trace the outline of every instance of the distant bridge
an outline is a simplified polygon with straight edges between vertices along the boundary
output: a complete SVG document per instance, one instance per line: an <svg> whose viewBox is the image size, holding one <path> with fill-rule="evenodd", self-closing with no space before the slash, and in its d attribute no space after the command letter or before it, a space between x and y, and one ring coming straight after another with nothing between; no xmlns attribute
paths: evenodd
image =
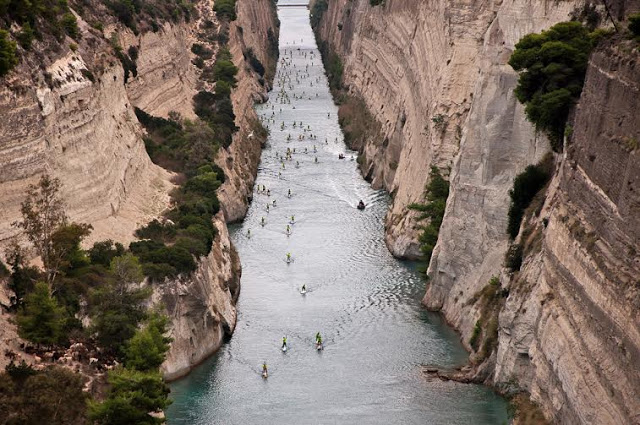
<svg viewBox="0 0 640 425"><path fill-rule="evenodd" d="M309 4L307 3L300 3L298 4L278 4L277 8L290 7L306 7L307 9L309 8Z"/></svg>

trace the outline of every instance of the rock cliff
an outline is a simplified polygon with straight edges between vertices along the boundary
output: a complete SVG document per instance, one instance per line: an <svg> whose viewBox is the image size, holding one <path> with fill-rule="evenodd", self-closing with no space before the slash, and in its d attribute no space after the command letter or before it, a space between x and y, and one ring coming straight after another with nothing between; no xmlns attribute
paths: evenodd
<svg viewBox="0 0 640 425"><path fill-rule="evenodd" d="M380 135L365 142L361 170L378 186L388 189L395 198L386 220L387 244L395 256L412 257L417 255L415 215L406 206L423 200L431 164L449 173L450 193L438 243L431 258L425 303L428 308L442 311L469 349L475 325L487 307L477 300L493 275L499 277L507 299L500 305L497 351L484 361L475 378L503 389L514 386L529 392L547 418L559 423L638 423L638 334L640 330L637 313L638 292L638 199L634 187L639 179L637 94L638 83L637 52L628 45L604 47L591 58L585 89L573 123L574 133L565 155L556 158L556 169L542 212L526 230L525 263L520 273L510 277L502 268L509 241L506 232L509 194L515 175L550 152L549 144L525 119L523 107L512 94L518 77L507 63L517 41L530 32L540 32L583 8L584 2L429 2L388 0L375 8L367 1L330 0L318 27L318 34L343 61L343 84L351 95L361 98L381 128ZM615 2L609 7L616 20L638 8L638 4ZM480 363L477 353L471 359Z"/></svg>
<svg viewBox="0 0 640 425"><path fill-rule="evenodd" d="M187 22L165 23L156 30L136 34L118 24L105 25L105 30L97 30L77 16L82 36L79 44L69 43L47 56L28 54L16 70L0 81L0 110L4 119L0 124L0 231L0 248L18 233L10 224L20 217L19 209L27 186L37 181L39 175L46 172L60 179L63 187L61 194L71 220L92 224L94 228L89 243L107 238L126 243L134 239L133 230L159 215L168 207L171 174L151 162L142 140L143 132L134 112L135 106L152 115L165 117L174 110L186 118L195 118L191 97L206 84L200 80L191 47L201 36L200 25L205 19L217 24L212 1L196 2L197 18ZM278 26L274 5L270 0L237 0L237 19L231 26L229 45L235 64L239 67L238 84L232 95L238 130L230 147L219 151L217 160L228 178L218 192L224 214L219 214L214 221L217 233L211 253L201 260L193 276L166 282L155 288L153 300L164 303L171 320L172 347L162 368L169 380L183 375L219 347L225 334L233 332L236 318L235 303L239 294L240 263L227 231L226 221L241 219L246 210L258 166L263 135L253 108L254 102L264 99L269 84L246 65L244 55L249 46L267 68L276 66L272 43L277 43ZM137 50L137 76L130 75L125 85L125 71L111 48L115 42L126 52L131 46ZM15 333L6 333L14 336L3 343L13 348L17 346Z"/></svg>
<svg viewBox="0 0 640 425"><path fill-rule="evenodd" d="M637 250L640 245L640 196L636 189L640 181L640 117L637 113L640 91L640 52L626 41L603 45L591 57L584 88L573 124L574 132L567 146L567 153L561 161L540 214L523 227L530 229L524 244L531 247L519 275L514 276L511 290L500 318L499 345L494 381L503 383L516 376L542 407L546 416L559 423L640 424L640 316L640 259Z"/></svg>

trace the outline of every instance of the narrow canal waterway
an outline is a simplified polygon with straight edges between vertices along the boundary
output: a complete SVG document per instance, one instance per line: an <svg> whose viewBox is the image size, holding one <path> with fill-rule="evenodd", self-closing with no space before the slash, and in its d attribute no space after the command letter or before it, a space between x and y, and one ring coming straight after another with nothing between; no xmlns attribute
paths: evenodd
<svg viewBox="0 0 640 425"><path fill-rule="evenodd" d="M457 365L465 362L467 356L455 335L437 315L426 312L420 305L425 283L412 267L393 258L385 247L383 218L388 207L387 194L373 190L361 177L351 156L357 153L346 150L326 79L309 23L307 8L281 8L280 63L271 100L257 109L272 131L258 173L257 186L269 188L270 195L256 192L245 222L231 231L242 262L243 272L237 329L229 343L187 377L171 385L173 403L167 411L168 425L243 424L501 424L506 422L506 404L486 387L426 380L421 374L421 364ZM324 351L316 351L313 343L317 331L324 337ZM261 363L268 363L269 378L261 379ZM282 337L287 336L289 351L281 352ZM356 208L360 198L368 205L365 211ZM304 283L309 291L304 296L299 293ZM289 159L284 158L288 149L296 149ZM292 263L286 263L286 254L291 253ZM288 224L293 214L296 224ZM337 159L342 152L347 158Z"/></svg>

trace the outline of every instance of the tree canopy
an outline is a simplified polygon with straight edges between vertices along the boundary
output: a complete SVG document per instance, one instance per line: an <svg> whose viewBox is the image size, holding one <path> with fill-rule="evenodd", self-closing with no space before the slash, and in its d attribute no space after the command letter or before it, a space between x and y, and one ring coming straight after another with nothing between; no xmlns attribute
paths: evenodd
<svg viewBox="0 0 640 425"><path fill-rule="evenodd" d="M526 105L525 113L530 121L535 124L536 128L543 131L548 135L555 150L560 150L565 126L571 107L580 95L584 80L589 56L595 42L588 29L578 22L562 22L539 34L535 33L526 35L517 43L509 62L513 69L520 72L515 94L519 101Z"/></svg>

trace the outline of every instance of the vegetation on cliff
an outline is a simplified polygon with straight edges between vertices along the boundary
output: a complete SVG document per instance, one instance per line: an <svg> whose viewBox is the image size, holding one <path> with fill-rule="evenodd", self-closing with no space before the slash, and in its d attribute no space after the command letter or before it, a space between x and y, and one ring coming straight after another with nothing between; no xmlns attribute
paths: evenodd
<svg viewBox="0 0 640 425"><path fill-rule="evenodd" d="M16 295L11 301L10 309L16 311L19 336L36 345L29 350L39 355L65 350L71 343L89 346L99 345L100 351L95 352L101 362L116 360L125 365L116 368L109 374L110 396L102 403L91 403L90 416L95 423L104 424L129 423L157 423L149 413L159 411L167 405L168 390L157 372L171 341L164 336L168 320L157 312L149 312L147 305L151 290L140 286L144 276L138 258L110 241L98 242L89 250L82 250L80 243L91 231L90 226L69 222L59 196L60 182L44 175L37 186L31 186L22 207L23 220L14 224L24 230L36 253L43 260L43 270L28 265L26 260L30 256L17 244L8 255L10 264L9 287L16 289ZM0 405L9 406L21 415L15 423L34 423L46 416L34 416L63 403L69 412L66 423L78 423L85 415L86 409L83 380L79 375L72 379L65 375L71 373L55 368L35 370L28 366L11 363L4 374L0 374ZM50 378L69 383L53 400L51 396ZM39 408L23 405L29 400L41 403ZM91 318L91 326L84 326L81 317ZM83 408L77 405L79 399Z"/></svg>
<svg viewBox="0 0 640 425"><path fill-rule="evenodd" d="M547 155L544 159L537 164L527 166L523 172L517 175L514 181L513 187L509 192L511 200L508 216L508 221L507 232L512 240L518 235L525 210L529 206L536 195L548 182L552 173L553 159L553 155Z"/></svg>
<svg viewBox="0 0 640 425"><path fill-rule="evenodd" d="M526 105L525 112L529 120L540 130L547 134L554 150L560 151L566 124L570 110L580 95L584 81L589 56L592 49L602 35L600 31L591 32L579 22L562 22L539 34L535 33L526 35L517 43L509 62L513 69L520 72L515 94L519 101Z"/></svg>
<svg viewBox="0 0 640 425"><path fill-rule="evenodd" d="M86 380L80 375L63 367L50 366L41 371L36 371L23 362L19 364L11 363L0 375L0 402L3 424L42 425L45 418L48 425L82 425L86 423L86 406L88 395L82 390Z"/></svg>
<svg viewBox="0 0 640 425"><path fill-rule="evenodd" d="M419 222L428 219L428 224L419 226L421 232L418 237L421 252L425 270L428 266L434 249L438 239L438 235L444 216L446 206L446 202L449 194L449 182L445 180L437 167L432 166L430 173L430 180L426 187L425 196L426 200L425 203L414 203L409 205L409 209L422 213L415 219Z"/></svg>

